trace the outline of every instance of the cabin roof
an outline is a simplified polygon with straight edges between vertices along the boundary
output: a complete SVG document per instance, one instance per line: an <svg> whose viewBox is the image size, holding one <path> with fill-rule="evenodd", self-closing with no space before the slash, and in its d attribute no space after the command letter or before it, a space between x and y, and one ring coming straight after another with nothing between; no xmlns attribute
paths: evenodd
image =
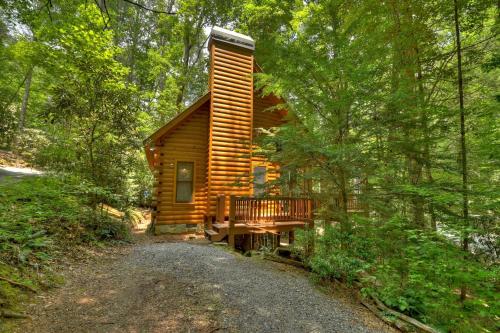
<svg viewBox="0 0 500 333"><path fill-rule="evenodd" d="M207 91L207 93L199 98L195 101L188 107L182 112L175 117L166 124L160 128L146 139L142 142L146 145L153 143L160 138L175 128L179 125L188 117L197 110L205 103L210 100L211 93Z"/></svg>

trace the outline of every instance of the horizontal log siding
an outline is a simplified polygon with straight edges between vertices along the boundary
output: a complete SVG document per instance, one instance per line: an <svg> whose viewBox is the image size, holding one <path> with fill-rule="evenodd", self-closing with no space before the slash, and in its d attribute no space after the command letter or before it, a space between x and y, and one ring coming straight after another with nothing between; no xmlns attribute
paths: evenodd
<svg viewBox="0 0 500 333"><path fill-rule="evenodd" d="M199 224L204 222L204 214L206 210L207 197L206 180L208 139L209 113L209 103L207 102L185 120L176 128L160 139L159 155L158 160L159 163L156 178L157 183L156 204L157 209L156 222L158 225L163 224ZM194 196L194 203L175 203L175 165L176 161L195 161Z"/></svg>
<svg viewBox="0 0 500 333"><path fill-rule="evenodd" d="M210 131L208 155L208 198L207 215L215 216L217 195L225 194L227 199L233 194L246 195L250 193L249 181L251 166L251 155L253 95L253 55L250 51L215 41L210 45L211 59L210 84L211 97L210 118Z"/></svg>
<svg viewBox="0 0 500 333"><path fill-rule="evenodd" d="M282 111L278 110L271 110L269 109L281 103L276 97L271 95L262 97L256 92L255 92L253 104L254 105L253 120L253 126L255 130L259 128L269 128L278 126L284 123L283 119Z"/></svg>

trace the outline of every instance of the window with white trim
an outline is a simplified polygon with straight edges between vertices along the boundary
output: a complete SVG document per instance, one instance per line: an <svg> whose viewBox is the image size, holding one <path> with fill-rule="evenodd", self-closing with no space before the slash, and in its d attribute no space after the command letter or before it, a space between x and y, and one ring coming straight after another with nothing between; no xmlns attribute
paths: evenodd
<svg viewBox="0 0 500 333"><path fill-rule="evenodd" d="M194 180L194 162L178 161L176 171L176 203L189 203L193 202Z"/></svg>

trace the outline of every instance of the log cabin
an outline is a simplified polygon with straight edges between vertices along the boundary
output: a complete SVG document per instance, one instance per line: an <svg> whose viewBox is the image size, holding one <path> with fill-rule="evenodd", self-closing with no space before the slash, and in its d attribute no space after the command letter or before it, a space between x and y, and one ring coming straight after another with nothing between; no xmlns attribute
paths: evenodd
<svg viewBox="0 0 500 333"><path fill-rule="evenodd" d="M210 240L221 240L225 238L233 245L235 237L248 241L247 235L258 233L271 233L278 235L283 232L293 232L294 228L309 225L312 220L312 205L308 199L279 197L279 191L265 191L265 185L279 178L279 166L270 162L263 156L256 153L258 129L276 127L284 123L287 111L276 107L284 102L274 96L262 96L254 87L253 74L259 71L254 58L255 43L251 37L214 26L210 34L208 46L210 59L208 92L144 141L147 159L154 176L152 225L156 234L163 233L204 232Z"/></svg>

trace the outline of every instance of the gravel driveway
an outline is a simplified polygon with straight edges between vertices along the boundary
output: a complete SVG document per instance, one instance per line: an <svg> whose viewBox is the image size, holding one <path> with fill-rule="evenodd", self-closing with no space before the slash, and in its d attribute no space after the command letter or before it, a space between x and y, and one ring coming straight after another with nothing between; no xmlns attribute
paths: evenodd
<svg viewBox="0 0 500 333"><path fill-rule="evenodd" d="M275 263L237 255L215 246L201 243L147 241L126 248L111 255L107 254L83 264L67 268L65 286L39 297L39 301L32 305L30 310L34 319L26 322L18 332L253 332L391 332L393 331L360 306L325 294L312 285L304 271Z"/></svg>

